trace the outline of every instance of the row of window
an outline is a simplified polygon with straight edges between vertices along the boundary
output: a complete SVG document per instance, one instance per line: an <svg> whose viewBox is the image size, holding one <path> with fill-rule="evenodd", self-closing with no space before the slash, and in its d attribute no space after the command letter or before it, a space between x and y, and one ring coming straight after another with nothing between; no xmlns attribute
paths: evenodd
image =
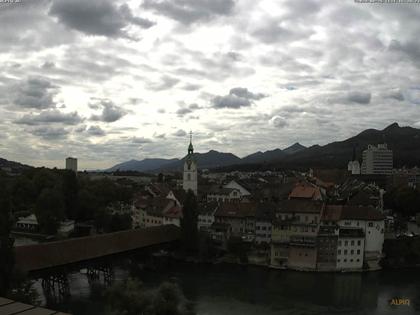
<svg viewBox="0 0 420 315"><path fill-rule="evenodd" d="M349 251L346 248L344 251L343 249L343 254L346 255L349 253L351 254L349 255L354 255L354 251L355 252L353 249ZM358 256L359 255L360 255L361 252L359 248L356 252ZM341 255L342 251L340 248L338 251L338 255Z"/></svg>
<svg viewBox="0 0 420 315"><path fill-rule="evenodd" d="M342 246L342 245L344 242L344 246L348 246L350 242L350 247L351 246L354 246L356 244L355 241L356 240L353 240L349 242L350 241L346 240L343 242L340 239L338 242L338 246ZM358 240L357 242L357 246L361 246L361 240Z"/></svg>
<svg viewBox="0 0 420 315"><path fill-rule="evenodd" d="M352 259L349 259L349 262L354 262L352 261L360 262L360 260L358 257L356 260ZM343 258L343 262L347 262L347 261L346 257L344 260ZM337 259L337 262L339 263L342 261L339 259Z"/></svg>

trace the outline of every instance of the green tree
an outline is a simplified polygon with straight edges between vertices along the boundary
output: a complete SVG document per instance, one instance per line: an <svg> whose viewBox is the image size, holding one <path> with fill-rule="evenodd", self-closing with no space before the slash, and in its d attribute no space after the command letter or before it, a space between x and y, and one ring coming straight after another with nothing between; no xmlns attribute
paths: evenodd
<svg viewBox="0 0 420 315"><path fill-rule="evenodd" d="M196 252L198 248L198 229L197 225L198 219L198 207L196 197L192 190L188 190L184 201L183 210L183 216L181 220L181 224L182 242L185 250L189 252Z"/></svg>
<svg viewBox="0 0 420 315"><path fill-rule="evenodd" d="M62 173L63 187L63 192L65 208L65 212L67 217L73 219L77 219L79 214L78 211L78 195L79 187L77 178L76 173L72 171L67 170Z"/></svg>
<svg viewBox="0 0 420 315"><path fill-rule="evenodd" d="M54 188L45 188L41 193L37 200L35 213L37 217L40 228L43 233L50 234L56 234L60 223L64 218L64 206L63 197L61 193L58 189Z"/></svg>
<svg viewBox="0 0 420 315"><path fill-rule="evenodd" d="M11 210L11 206L9 190L5 180L4 179L0 179L0 248L0 295L5 295L9 288L11 284L11 280L12 271L14 267L14 259L13 240L10 236L10 232L12 227L12 222L10 214Z"/></svg>

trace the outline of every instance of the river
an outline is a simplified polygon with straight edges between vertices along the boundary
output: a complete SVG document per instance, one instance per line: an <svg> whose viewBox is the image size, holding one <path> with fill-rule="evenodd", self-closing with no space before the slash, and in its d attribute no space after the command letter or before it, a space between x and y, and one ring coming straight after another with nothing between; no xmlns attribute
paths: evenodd
<svg viewBox="0 0 420 315"><path fill-rule="evenodd" d="M140 279L147 287L155 287L165 281L177 281L187 298L194 303L198 315L264 315L285 314L289 315L305 314L309 315L348 314L408 315L413 314L420 314L420 278L418 270L391 271L382 271L370 273L335 274L331 273L309 273L269 269L259 267L232 265L200 265L175 263L161 271L130 272L116 267L115 281L121 281L129 276ZM70 312L75 315L98 315L103 313L103 301L100 294L91 289L85 275L78 273L70 275L71 292L72 298L67 302L54 306L61 310ZM390 301L401 298L408 301L409 305L392 306Z"/></svg>

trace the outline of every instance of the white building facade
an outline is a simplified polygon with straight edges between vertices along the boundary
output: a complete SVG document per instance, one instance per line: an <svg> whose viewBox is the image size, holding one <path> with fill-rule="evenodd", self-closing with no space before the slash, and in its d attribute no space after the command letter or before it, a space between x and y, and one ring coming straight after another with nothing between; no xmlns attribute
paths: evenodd
<svg viewBox="0 0 420 315"><path fill-rule="evenodd" d="M377 146L373 145L368 145L367 149L363 151L363 159L361 169L361 174L386 175L391 175L393 167L393 154L392 150L388 149L387 144L378 144Z"/></svg>
<svg viewBox="0 0 420 315"><path fill-rule="evenodd" d="M69 170L73 171L77 173L78 169L78 161L77 159L72 157L68 157L67 159L66 157L66 170Z"/></svg>

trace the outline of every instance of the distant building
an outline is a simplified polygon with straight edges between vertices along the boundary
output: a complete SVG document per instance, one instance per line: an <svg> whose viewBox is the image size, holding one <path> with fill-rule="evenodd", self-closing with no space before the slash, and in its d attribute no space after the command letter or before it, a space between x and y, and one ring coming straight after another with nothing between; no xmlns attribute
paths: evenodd
<svg viewBox="0 0 420 315"><path fill-rule="evenodd" d="M72 157L68 157L67 159L66 157L66 170L69 170L73 171L77 173L78 169L78 161L77 159Z"/></svg>
<svg viewBox="0 0 420 315"><path fill-rule="evenodd" d="M392 175L393 163L393 154L392 150L388 149L387 144L378 144L377 146L373 145L368 145L367 149L363 151L362 159L363 158L361 169L361 174Z"/></svg>
<svg viewBox="0 0 420 315"><path fill-rule="evenodd" d="M186 158L184 163L183 182L183 189L186 191L191 190L193 191L196 196L197 194L198 181L197 178L198 174L197 169L197 164L194 157L194 149L192 143L192 135L190 132L190 143L188 149L188 154Z"/></svg>

